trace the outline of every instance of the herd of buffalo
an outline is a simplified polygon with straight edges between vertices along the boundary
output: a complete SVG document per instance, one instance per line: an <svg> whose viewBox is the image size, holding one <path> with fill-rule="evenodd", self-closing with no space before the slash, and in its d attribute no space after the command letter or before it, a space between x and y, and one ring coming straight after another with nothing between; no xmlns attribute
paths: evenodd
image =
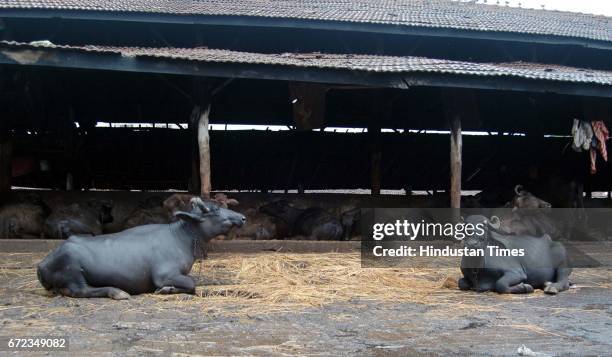
<svg viewBox="0 0 612 357"><path fill-rule="evenodd" d="M93 199L83 203L73 203L50 210L37 193L18 193L11 202L5 202L0 209L0 225L3 237L44 237L67 239L38 265L38 280L48 290L70 297L108 297L122 300L133 294L152 292L163 294L178 293L195 293L194 280L188 275L195 260L197 244L245 227L248 216L228 208L239 203L221 193L208 200L186 194L174 194L163 200L154 197L141 202L121 223L117 232L105 232L105 225L113 220L111 201ZM484 235L467 237L462 243L473 248L488 246L511 247L530 252L522 257L483 258L475 261L471 258L463 257L461 265L463 277L459 282L460 289L506 293L528 293L539 287L552 294L568 289L571 270L564 247L556 241L565 238L562 226L546 213L552 205L516 185L513 198L504 205L500 215L474 215L466 217L468 221L485 222L488 229ZM282 226L285 237L297 237L314 240L342 240L360 236L360 209L355 208L336 215L319 207L299 208L286 200L276 200L258 206L257 214L272 218ZM248 232L260 234L268 228L260 222L251 223L252 229Z"/></svg>
<svg viewBox="0 0 612 357"><path fill-rule="evenodd" d="M177 193L165 198L161 196L151 196L141 202L118 221L113 215L113 201L106 199L91 199L87 201L56 205L52 211L39 194L33 192L18 192L0 206L0 236L4 238L34 238L65 239L72 235L100 235L104 233L114 233L134 227L150 224L166 224L177 221L174 212L186 209L193 195ZM351 207L337 214L317 206L308 207L281 199L262 203L257 207L245 208L239 207L239 211L249 218L249 223L240 229L229 232L229 236L221 237L231 239L296 239L319 240L346 240L359 239L361 232L361 211L359 207ZM524 190L521 186L516 186L511 199L498 207L503 208L520 208L520 210L505 210L503 214L490 213L499 216L498 230L506 234L511 234L539 236L546 234L556 239L566 238L569 233L570 225L575 226L582 216L581 208L577 207L561 220L552 218L545 210L553 205ZM224 194L216 194L213 199L224 207L238 206L238 200L229 198ZM467 197L464 206L471 207L478 207L477 201L482 199L483 194ZM427 207L435 207L435 202ZM108 229L111 222L113 229Z"/></svg>
<svg viewBox="0 0 612 357"><path fill-rule="evenodd" d="M112 222L116 232L139 226L150 224L167 224L177 221L176 212L187 208L193 195L180 193L174 194L165 199L159 196L150 197L142 201L119 222L114 222L112 200L92 198L84 202L61 205L52 210L35 191L18 193L0 207L0 235L4 238L32 238L65 239L73 235L85 235L96 236L105 233L115 233L105 228ZM231 233L236 237L255 239L296 238L319 240L342 240L357 237L359 233L357 228L360 209L351 209L338 217L319 207L314 207L303 209L295 207L286 200L278 200L261 206L256 212L247 209L247 214L253 222L239 231ZM239 205L237 200L229 198L224 194L216 194L212 200L226 207Z"/></svg>

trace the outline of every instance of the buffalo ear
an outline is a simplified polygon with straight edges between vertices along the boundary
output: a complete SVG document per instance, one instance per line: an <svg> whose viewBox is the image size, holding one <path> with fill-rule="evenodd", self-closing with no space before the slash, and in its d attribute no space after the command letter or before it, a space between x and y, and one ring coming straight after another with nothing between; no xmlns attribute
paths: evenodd
<svg viewBox="0 0 612 357"><path fill-rule="evenodd" d="M204 219L200 216L196 214L189 212L182 211L178 211L174 213L174 216L182 220L189 221L202 222Z"/></svg>

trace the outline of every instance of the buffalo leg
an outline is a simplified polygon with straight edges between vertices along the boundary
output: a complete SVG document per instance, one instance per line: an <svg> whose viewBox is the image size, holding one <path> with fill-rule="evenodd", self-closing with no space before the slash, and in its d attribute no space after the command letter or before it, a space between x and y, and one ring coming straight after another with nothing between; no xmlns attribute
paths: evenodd
<svg viewBox="0 0 612 357"><path fill-rule="evenodd" d="M195 294L195 283L191 277L184 275L176 275L169 278L158 279L160 280L155 282L157 287L156 294L176 294L180 293Z"/></svg>
<svg viewBox="0 0 612 357"><path fill-rule="evenodd" d="M87 285L79 285L73 284L68 287L59 289L59 293L65 296L77 298L93 298L106 297L111 298L117 300L122 300L127 299L131 296L124 291L120 289L112 287L91 287Z"/></svg>
<svg viewBox="0 0 612 357"><path fill-rule="evenodd" d="M556 270L556 276L554 282L545 282L544 287L544 292L548 294L556 294L559 292L567 290L570 287L569 276L571 273L572 269L568 267L567 258L567 253L565 247L558 243L551 246L553 255L560 258L557 262L559 264Z"/></svg>
<svg viewBox="0 0 612 357"><path fill-rule="evenodd" d="M559 267L556 271L556 282L546 282L544 288L544 292L548 294L556 294L563 291L568 290L570 286L569 277L572 270L571 268L563 267Z"/></svg>
<svg viewBox="0 0 612 357"><path fill-rule="evenodd" d="M472 287L470 282L465 278L462 278L458 280L458 286L460 290L470 290Z"/></svg>
<svg viewBox="0 0 612 357"><path fill-rule="evenodd" d="M499 293L509 293L513 294L530 293L534 291L533 287L528 284L522 283L527 277L523 274L511 272L507 272L496 282L495 286L495 290Z"/></svg>
<svg viewBox="0 0 612 357"><path fill-rule="evenodd" d="M495 288L494 284L488 281L478 281L478 285L473 287L473 283L468 279L464 277L458 280L458 286L460 290L473 290L477 292L484 292L494 290Z"/></svg>

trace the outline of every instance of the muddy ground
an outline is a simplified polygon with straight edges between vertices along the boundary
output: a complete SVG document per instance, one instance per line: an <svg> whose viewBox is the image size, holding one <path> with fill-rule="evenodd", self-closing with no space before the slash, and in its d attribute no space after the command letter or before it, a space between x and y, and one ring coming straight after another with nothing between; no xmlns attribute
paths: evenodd
<svg viewBox="0 0 612 357"><path fill-rule="evenodd" d="M314 306L282 304L283 308L275 309L269 301L261 303L256 295L235 295L224 301L223 296L207 297L201 293L209 286L235 285L236 272L229 266L215 263L223 260L223 254L211 254L209 266L201 272L195 271L201 296L182 295L167 297L152 295L136 296L127 301L114 301L106 299L74 299L48 296L36 281L34 266L44 255L39 253L0 253L0 336L38 336L51 334L70 337L70 355L85 355L85 351L105 355L168 355L172 354L285 356L290 355L327 356L350 355L516 355L519 347L524 344L533 351L550 355L608 355L612 349L612 272L608 269L577 269L571 278L579 287L552 297L539 292L526 296L505 296L457 291L451 281L458 277L458 269L449 269L449 283L439 285L440 272L431 273L431 296L444 296L444 303L437 304L434 298L410 299L376 298L385 294L362 295L357 298L332 300ZM259 304L267 308L250 308ZM358 259L354 254L345 259ZM273 259L275 253L266 253ZM341 254L334 259L344 259Z"/></svg>

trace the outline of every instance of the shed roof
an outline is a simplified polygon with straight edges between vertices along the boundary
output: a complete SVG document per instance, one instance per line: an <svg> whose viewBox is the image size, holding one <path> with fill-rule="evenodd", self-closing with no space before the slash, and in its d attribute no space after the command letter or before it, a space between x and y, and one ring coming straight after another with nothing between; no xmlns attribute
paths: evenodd
<svg viewBox="0 0 612 357"><path fill-rule="evenodd" d="M184 20L188 23L205 23L247 25L265 25L289 27L296 26L323 28L358 29L369 31L410 32L410 29L426 30L429 35L462 36L468 33L494 38L509 39L508 34L528 35L523 41L536 37L549 36L553 42L559 39L596 47L612 48L612 18L607 17L556 11L549 11L486 5L469 2L449 0L14 0L13 0L0 0L0 16L41 16L112 19L117 20L126 19L142 21L179 21ZM156 17L152 14L171 15L173 19Z"/></svg>
<svg viewBox="0 0 612 357"><path fill-rule="evenodd" d="M312 53L289 53L269 54L205 48L153 48L102 46L71 46L57 45L46 41L27 43L0 41L0 53L4 55L4 63L29 64L45 63L49 56L31 50L51 50L63 53L86 53L111 56L118 55L125 59L143 59L178 60L194 64L244 64L249 65L283 67L299 69L346 70L359 73L401 74L405 75L422 73L459 75L474 77L513 78L557 82L590 84L606 86L612 86L612 71L594 70L556 65L521 62L495 63L480 63L418 57L408 57L344 54ZM60 63L56 65L70 67L71 63ZM251 75L256 78L258 74L254 70ZM27 50L18 53L10 50Z"/></svg>

